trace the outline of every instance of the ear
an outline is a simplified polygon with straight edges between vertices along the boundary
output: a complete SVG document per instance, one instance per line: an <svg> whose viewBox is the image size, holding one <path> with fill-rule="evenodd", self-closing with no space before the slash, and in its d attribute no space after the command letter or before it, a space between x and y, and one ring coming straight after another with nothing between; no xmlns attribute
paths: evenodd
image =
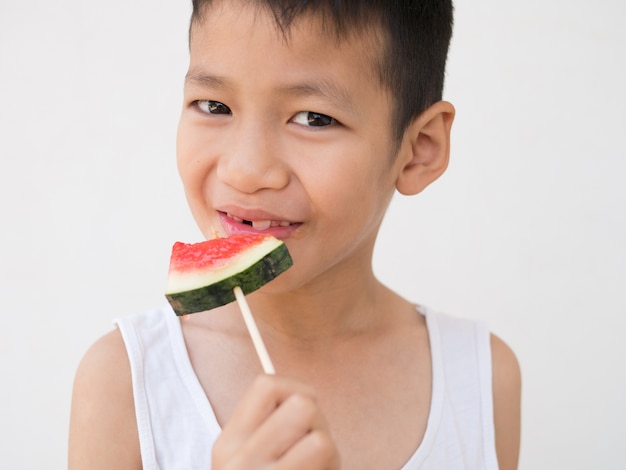
<svg viewBox="0 0 626 470"><path fill-rule="evenodd" d="M450 151L450 132L455 113L453 105L444 101L439 101L424 111L413 120L405 132L400 148L400 154L398 158L404 163L396 181L396 188L402 195L413 195L419 193L440 176L446 169L448 164Z"/></svg>

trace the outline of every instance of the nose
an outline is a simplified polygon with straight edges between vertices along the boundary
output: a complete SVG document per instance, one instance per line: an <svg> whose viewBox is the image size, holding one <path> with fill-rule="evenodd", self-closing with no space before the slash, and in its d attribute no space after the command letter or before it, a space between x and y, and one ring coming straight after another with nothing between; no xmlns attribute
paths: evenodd
<svg viewBox="0 0 626 470"><path fill-rule="evenodd" d="M220 180L239 191L250 194L263 189L281 189L289 183L289 173L285 163L279 156L279 144L277 136L270 130L263 126L246 126L242 125L233 130L230 140L230 144L228 149L220 158L217 169L217 175Z"/></svg>

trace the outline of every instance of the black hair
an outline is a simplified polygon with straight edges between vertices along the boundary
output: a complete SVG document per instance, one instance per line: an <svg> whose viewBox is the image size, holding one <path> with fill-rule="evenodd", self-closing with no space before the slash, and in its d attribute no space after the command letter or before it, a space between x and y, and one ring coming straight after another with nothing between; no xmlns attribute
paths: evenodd
<svg viewBox="0 0 626 470"><path fill-rule="evenodd" d="M288 32L291 23L301 17L310 14L320 15L326 26L328 19L338 39L344 38L351 34L371 31L383 33L383 53L376 63L376 70L382 86L389 90L393 98L392 126L396 139L400 139L410 122L423 111L442 98L446 63L453 23L453 9L452 0L248 0L252 4L267 8L273 15L279 28L284 32ZM195 22L200 21L206 8L211 4L213 0L192 0L193 8L191 20L191 30Z"/></svg>

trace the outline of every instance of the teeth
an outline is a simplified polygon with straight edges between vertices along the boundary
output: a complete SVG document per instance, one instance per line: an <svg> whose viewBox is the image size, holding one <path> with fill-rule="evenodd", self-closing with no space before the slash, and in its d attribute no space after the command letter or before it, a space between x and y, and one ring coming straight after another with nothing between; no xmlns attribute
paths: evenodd
<svg viewBox="0 0 626 470"><path fill-rule="evenodd" d="M227 216L232 219L238 222L243 222L243 219L240 218L233 215L229 213L227 213Z"/></svg>
<svg viewBox="0 0 626 470"><path fill-rule="evenodd" d="M286 227L292 224L288 221L265 220L261 220L253 221L245 220L230 213L227 213L227 217L228 217L237 222L246 224L251 225L254 229L259 230L265 230L271 227Z"/></svg>
<svg viewBox="0 0 626 470"><path fill-rule="evenodd" d="M271 220L265 220L261 221L252 221L252 227L257 230L264 230L270 228L271 224Z"/></svg>

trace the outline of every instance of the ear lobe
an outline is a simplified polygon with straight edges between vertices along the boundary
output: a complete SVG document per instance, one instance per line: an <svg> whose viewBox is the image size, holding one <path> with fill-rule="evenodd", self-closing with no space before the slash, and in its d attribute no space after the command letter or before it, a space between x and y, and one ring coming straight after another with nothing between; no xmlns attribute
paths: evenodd
<svg viewBox="0 0 626 470"><path fill-rule="evenodd" d="M455 113L453 105L444 101L439 101L427 109L414 119L405 132L402 143L399 157L404 161L404 165L401 169L396 182L396 188L401 194L408 195L417 194L442 175L448 165L450 150L450 132Z"/></svg>

